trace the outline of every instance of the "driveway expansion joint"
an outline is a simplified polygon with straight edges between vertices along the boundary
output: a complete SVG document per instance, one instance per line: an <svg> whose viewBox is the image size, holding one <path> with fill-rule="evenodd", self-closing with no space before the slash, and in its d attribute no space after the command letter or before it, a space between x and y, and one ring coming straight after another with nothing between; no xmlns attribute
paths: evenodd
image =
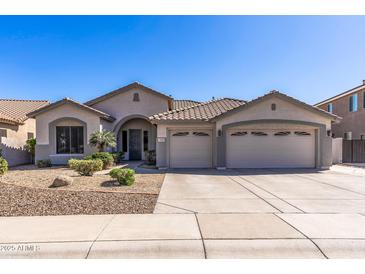
<svg viewBox="0 0 365 274"><path fill-rule="evenodd" d="M297 209L303 213L305 213L305 211L304 211L296 206L295 206L292 204L288 202L282 198L263 188L252 182L246 178L242 178L242 176L238 176L242 179L258 188L266 192L280 200L285 203ZM279 210L281 213L285 213L280 210ZM265 199L264 200L268 203Z"/></svg>
<svg viewBox="0 0 365 274"><path fill-rule="evenodd" d="M207 254L204 240L203 236L199 222L197 215L197 213L194 213L194 214L197 224L201 238L202 243L203 247L204 254L204 258L207 259Z"/></svg>
<svg viewBox="0 0 365 274"><path fill-rule="evenodd" d="M320 252L326 259L330 259L329 258L315 242L309 237L304 233L294 226L276 214L273 214L276 216L288 225L290 226L301 234L307 239L312 242L312 243Z"/></svg>
<svg viewBox="0 0 365 274"><path fill-rule="evenodd" d="M156 205L157 203L160 204L174 208L182 210L189 212L193 214L197 213L197 212L187 209L180 207L175 206L162 202L157 202ZM179 213L182 214L188 214L186 213ZM175 212L174 214L176 214Z"/></svg>
<svg viewBox="0 0 365 274"><path fill-rule="evenodd" d="M110 220L106 222L106 223L96 237L92 242L85 257L85 259L87 259L95 242L98 240L100 236L110 224L114 219L117 215L113 215L110 219Z"/></svg>
<svg viewBox="0 0 365 274"><path fill-rule="evenodd" d="M257 197L261 200L268 204L272 207L277 210L281 213L285 213L284 212L272 204L268 202L257 194L251 190L247 188L235 180L230 176L228 176L228 178L236 183L240 186L248 191ZM240 177L242 176L238 176L242 179L246 181L247 183L248 181L243 178Z"/></svg>

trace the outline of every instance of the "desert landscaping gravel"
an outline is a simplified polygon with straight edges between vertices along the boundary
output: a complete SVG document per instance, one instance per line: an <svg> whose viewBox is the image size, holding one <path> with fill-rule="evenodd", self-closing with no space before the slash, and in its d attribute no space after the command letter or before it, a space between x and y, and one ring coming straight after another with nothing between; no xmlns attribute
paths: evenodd
<svg viewBox="0 0 365 274"><path fill-rule="evenodd" d="M68 186L57 188L59 190L91 191L112 192L135 193L159 194L160 189L165 175L163 173L141 174L136 173L135 177L136 181L132 186L115 186L116 181L112 179L109 175L95 174L92 176L81 176L77 173L69 168L63 167L42 168L40 169L30 165L14 167L4 175L0 177L0 182L25 187L48 189L55 178L59 175L66 175L73 178L73 183Z"/></svg>
<svg viewBox="0 0 365 274"><path fill-rule="evenodd" d="M162 183L164 178L164 174L136 174L136 181L134 185L130 186L114 186L114 183L108 175L95 175L91 177L84 177L67 168L60 167L40 169L30 166L24 166L9 171L5 175L0 177L0 216L31 216L54 215L93 214L144 214L153 212ZM71 176L74 180L72 185L58 188L49 188L49 186L57 175L62 175Z"/></svg>

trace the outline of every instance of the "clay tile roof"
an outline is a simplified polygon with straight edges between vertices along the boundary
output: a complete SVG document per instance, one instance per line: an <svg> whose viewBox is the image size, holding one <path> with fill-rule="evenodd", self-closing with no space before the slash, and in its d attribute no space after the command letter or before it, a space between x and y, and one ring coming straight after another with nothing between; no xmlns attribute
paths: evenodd
<svg viewBox="0 0 365 274"><path fill-rule="evenodd" d="M0 121L5 123L14 124L22 124L27 118L28 120L27 114L45 106L49 104L49 102L45 100L26 100L4 99L0 99Z"/></svg>
<svg viewBox="0 0 365 274"><path fill-rule="evenodd" d="M172 103L172 108L173 110L189 107L202 103L200 102L199 102L191 100L173 100Z"/></svg>
<svg viewBox="0 0 365 274"><path fill-rule="evenodd" d="M184 107L179 109L175 109L170 111L157 114L150 117L148 117L152 120L172 120L170 121L179 120L191 120L208 121L213 118L233 109L245 104L245 101L236 99L228 98L221 98L205 102Z"/></svg>

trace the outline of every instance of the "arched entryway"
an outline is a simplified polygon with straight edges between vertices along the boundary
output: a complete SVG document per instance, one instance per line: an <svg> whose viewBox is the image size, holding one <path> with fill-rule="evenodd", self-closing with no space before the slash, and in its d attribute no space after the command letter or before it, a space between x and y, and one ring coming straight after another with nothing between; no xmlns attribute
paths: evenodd
<svg viewBox="0 0 365 274"><path fill-rule="evenodd" d="M156 144L156 126L150 123L147 117L138 115L136 116L130 116L125 118L118 122L115 128L115 132L117 137L117 150L125 152L125 160L144 160L146 151L155 150Z"/></svg>

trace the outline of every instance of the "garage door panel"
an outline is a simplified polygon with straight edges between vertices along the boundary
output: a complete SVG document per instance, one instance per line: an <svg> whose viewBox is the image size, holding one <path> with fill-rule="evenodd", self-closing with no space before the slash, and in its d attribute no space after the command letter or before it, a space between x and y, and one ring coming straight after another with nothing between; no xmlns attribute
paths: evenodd
<svg viewBox="0 0 365 274"><path fill-rule="evenodd" d="M175 168L208 168L212 167L212 135L211 131L193 130L190 131L182 130L180 131L172 131L170 135L170 167Z"/></svg>
<svg viewBox="0 0 365 274"><path fill-rule="evenodd" d="M295 130L255 130L243 130L248 133L241 136L231 136L234 135L238 135L236 131L233 130L228 132L227 141L227 151L226 155L227 163L227 167L232 168L285 168L296 167L309 168L315 166L315 155L314 146L315 148L314 134L314 130L304 130L303 132L311 134L306 136L295 134ZM291 133L287 135L275 136L275 133L287 131ZM267 134L267 136L257 136L252 134L253 131Z"/></svg>

